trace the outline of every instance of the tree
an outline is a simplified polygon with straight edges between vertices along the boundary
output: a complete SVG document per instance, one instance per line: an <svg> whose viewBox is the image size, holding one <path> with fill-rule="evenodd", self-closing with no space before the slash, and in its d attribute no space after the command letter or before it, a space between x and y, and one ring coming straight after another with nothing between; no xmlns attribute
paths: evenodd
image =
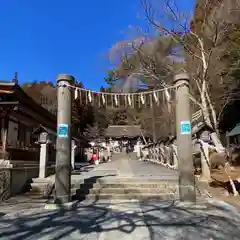
<svg viewBox="0 0 240 240"><path fill-rule="evenodd" d="M125 41L120 44L121 48L127 47L126 48L132 47L132 51L126 55L119 55L120 63L114 71L114 76L121 79L126 79L130 76L135 76L140 79L142 84L153 87L158 87L164 85L167 81L171 79L173 70L177 65L180 66L181 64L180 53L177 49L177 45L173 38L169 37L160 37L155 39L145 38L138 38L133 40ZM124 54L126 51L123 51Z"/></svg>
<svg viewBox="0 0 240 240"><path fill-rule="evenodd" d="M105 134L105 131L108 127L110 123L110 121L108 115L108 109L101 107L97 107L95 106L93 110L94 110L94 119L95 125L99 130L99 134L102 138Z"/></svg>
<svg viewBox="0 0 240 240"><path fill-rule="evenodd" d="M82 102L78 100L80 99L76 99L73 103L72 112L72 126L74 133L80 136L83 136L85 131L89 126L93 126L94 124L94 112L92 106L88 104L87 105L80 103Z"/></svg>
<svg viewBox="0 0 240 240"><path fill-rule="evenodd" d="M21 87L31 98L54 115L58 114L57 113L57 92L56 88L51 81L34 81L33 82L23 83Z"/></svg>
<svg viewBox="0 0 240 240"><path fill-rule="evenodd" d="M137 118L137 113L135 109L131 109L131 108L128 109L124 107L118 107L120 108L112 109L112 113L111 120L112 118L111 124L114 125L137 125L139 123Z"/></svg>
<svg viewBox="0 0 240 240"><path fill-rule="evenodd" d="M231 43L228 38L229 34L235 31L235 26L236 22L235 14L227 12L224 4L219 1L203 1L196 7L195 16L189 28L189 19L184 12L178 12L178 6L174 5L174 1L164 0L164 8L162 2L160 7L149 0L141 0L146 17L150 23L158 32L159 36L167 36L173 38L180 48L184 51L186 62L184 70L189 72L191 76L191 100L202 110L205 122L214 129L217 134L219 130L219 115L226 104L236 96L233 93L234 85L227 71L227 64L221 60L222 56L229 52ZM211 136L219 150L221 146L216 133ZM155 9L164 9L164 11L157 14Z"/></svg>
<svg viewBox="0 0 240 240"><path fill-rule="evenodd" d="M108 121L105 108L99 108L89 103L87 103L85 94L81 98L73 99L72 110L72 132L74 136L83 136L87 129L96 125L99 130L101 135L105 134L104 133L104 129L108 127ZM42 81L38 82L35 81L31 83L23 83L22 86L23 90L38 103L48 110L56 115L57 113L57 89L51 82L47 82ZM76 81L75 86L79 88L84 88L83 83Z"/></svg>
<svg viewBox="0 0 240 240"><path fill-rule="evenodd" d="M88 125L85 129L84 136L90 141L95 140L99 139L98 140L102 137L100 131L101 133L101 131L97 125L92 125L94 126Z"/></svg>
<svg viewBox="0 0 240 240"><path fill-rule="evenodd" d="M103 107L97 105L93 103L88 102L86 94L81 94L78 98L74 100L73 109L73 124L76 125L82 135L89 137L90 140L94 135L103 137L105 132L105 129L108 127L109 123L107 112L107 109ZM83 84L78 82L77 87L82 88L84 88ZM102 92L107 91L102 86L100 90Z"/></svg>
<svg viewBox="0 0 240 240"><path fill-rule="evenodd" d="M239 123L240 115L238 110L240 106L240 100L239 96L240 86L240 80L239 82L240 76L240 25L238 25L235 31L230 35L229 36L232 42L231 47L230 54L227 54L222 58L227 59L228 63L229 74L236 86L236 87L237 88L233 89L234 98L230 99L231 101L227 102L226 106L224 107L221 115L221 119L220 126L222 129L231 130L235 125ZM231 116L231 118L228 117Z"/></svg>
<svg viewBox="0 0 240 240"><path fill-rule="evenodd" d="M114 85L119 81L119 77L117 77L116 72L113 70L108 70L107 73L107 75L104 79L106 83L110 85L110 87Z"/></svg>
<svg viewBox="0 0 240 240"><path fill-rule="evenodd" d="M161 93L161 104L150 103L148 99L147 107L142 105L135 114L138 123L141 123L147 133L153 136L154 139L166 134L166 135L173 131L172 116L173 111L172 104L172 93L166 88L172 84L173 72L177 69L181 68L183 64L182 61L181 52L173 38L167 36L155 38L147 37L140 37L133 40L125 41L116 44L112 50L111 48L111 55L115 56L115 62L120 63L120 65L116 66L114 70L114 74L118 79L122 79L122 81L118 81L118 87L127 92L137 92L157 89L162 88L166 90ZM124 122L129 121L125 115ZM122 117L123 112L117 114ZM117 62L116 59L120 59ZM118 50L119 47L121 51Z"/></svg>
<svg viewBox="0 0 240 240"><path fill-rule="evenodd" d="M230 53L227 57L229 57L230 61L229 60L230 64L229 65L231 77L232 76L237 82L240 78L240 22L239 25L236 26L235 30L231 36L230 34L230 37L232 44L231 48Z"/></svg>

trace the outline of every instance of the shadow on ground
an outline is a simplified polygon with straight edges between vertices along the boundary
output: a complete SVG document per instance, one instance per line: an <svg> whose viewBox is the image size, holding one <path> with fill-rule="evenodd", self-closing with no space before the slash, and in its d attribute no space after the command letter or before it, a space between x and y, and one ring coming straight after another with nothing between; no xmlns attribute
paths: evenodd
<svg viewBox="0 0 240 240"><path fill-rule="evenodd" d="M93 188L95 183L97 183L97 181L105 177L114 177L117 175L107 174L109 175L101 176L95 176L84 179L84 182L80 184L76 190L76 192L73 196L72 194L72 200L75 201L80 201L78 202L85 200L87 195L89 194L91 189ZM95 199L98 200L98 198Z"/></svg>
<svg viewBox="0 0 240 240"><path fill-rule="evenodd" d="M75 170L73 172L72 170L72 175L78 175L82 173L86 173L94 169L94 166L89 164L84 164L86 165L77 165Z"/></svg>
<svg viewBox="0 0 240 240"><path fill-rule="evenodd" d="M153 240L164 239L223 239L239 239L240 233L239 227L240 219L239 214L234 212L210 205L206 207L190 208L192 207L182 207L178 205L173 201L166 201L158 202L154 201L140 202L125 202L127 201L113 204L109 204L109 202L79 203L75 210L69 211L44 211L39 210L31 213L23 213L20 215L7 215L0 217L0 239L49 239L47 240L60 239L117 239L121 237L125 239L149 239Z"/></svg>

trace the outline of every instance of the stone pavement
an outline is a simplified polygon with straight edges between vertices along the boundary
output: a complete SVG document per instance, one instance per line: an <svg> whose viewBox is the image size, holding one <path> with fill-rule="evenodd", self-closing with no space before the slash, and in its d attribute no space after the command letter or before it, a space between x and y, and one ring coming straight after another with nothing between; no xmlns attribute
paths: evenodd
<svg viewBox="0 0 240 240"><path fill-rule="evenodd" d="M149 162L139 161L132 157L132 159L125 154L120 153L119 156L115 156L114 160L110 162L97 165L86 166L82 168L80 172L76 171L72 177L72 179L90 178L95 176L108 177L112 177L116 176L121 177L129 177L162 178L167 179L169 178L174 179L178 179L178 172L174 170L168 169L165 167Z"/></svg>
<svg viewBox="0 0 240 240"><path fill-rule="evenodd" d="M104 180L105 179L113 179L116 177L120 178L129 177L140 177L144 179L154 178L161 179L161 178L166 179L177 179L177 172L155 164L146 162L140 162L134 159L128 159L125 155L125 158L119 158L115 156L115 160L110 162L97 165L89 165L83 164L80 170L76 171L70 178L77 183L89 178L94 177L99 177ZM30 199L23 195L10 198L7 202L0 203L0 212L8 213L12 213L22 211L25 209L33 209L38 208L44 205L48 201L41 199ZM55 179L54 175L49 177L50 178ZM121 153L119 157L123 157L122 154Z"/></svg>
<svg viewBox="0 0 240 240"><path fill-rule="evenodd" d="M64 239L69 240L73 239L98 240L127 240L136 239L140 240L147 239L155 240L164 239L192 239L196 240L209 239L218 239L229 240L240 239L240 231L239 227L240 221L240 214L237 209L229 209L223 206L219 206L215 204L199 204L195 206L183 206L176 202L166 201L158 202L154 201L140 202L136 201L132 202L120 201L116 201L87 202L87 201L76 204L75 209L71 211L47 211L42 208L34 209L29 209L22 212L17 212L5 215L0 217L0 240L20 239L25 240L43 240Z"/></svg>
<svg viewBox="0 0 240 240"><path fill-rule="evenodd" d="M30 200L23 196L12 198L7 202L0 205L0 239L7 240L16 239L29 240L33 239L43 240L64 239L69 240L73 239L98 240L127 240L136 239L140 240L145 239L157 240L162 239L197 239L240 239L240 215L239 210L227 205L220 204L219 202L211 203L198 203L194 206L181 204L176 201L140 201L100 200L95 202L88 200L81 202L76 202L72 211L44 210L45 202L42 200ZM123 158L118 161L114 161L96 166L87 166L73 177L77 179L84 177L116 175L119 176L134 176L146 178L153 177L176 178L177 171L170 170L154 164Z"/></svg>

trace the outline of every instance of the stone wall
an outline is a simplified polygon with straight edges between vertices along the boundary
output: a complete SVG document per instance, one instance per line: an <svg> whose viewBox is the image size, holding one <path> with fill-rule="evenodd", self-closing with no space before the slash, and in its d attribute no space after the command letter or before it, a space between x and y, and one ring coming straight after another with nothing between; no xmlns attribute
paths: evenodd
<svg viewBox="0 0 240 240"><path fill-rule="evenodd" d="M39 149L37 147L36 150L32 150L26 149L27 150L14 148L10 148L8 149L9 155L9 159L12 160L16 160L33 161L39 161L40 155Z"/></svg>
<svg viewBox="0 0 240 240"><path fill-rule="evenodd" d="M3 200L8 199L10 197L11 193L11 171L9 169L5 169L1 168L3 169L0 168L0 203Z"/></svg>
<svg viewBox="0 0 240 240"><path fill-rule="evenodd" d="M34 166L32 167L28 167L8 168L0 168L0 201L8 199L10 196L26 192L30 190L30 185L32 181L33 178L37 178L39 174L39 166ZM52 166L47 168L47 176L52 175L55 173L55 166Z"/></svg>
<svg viewBox="0 0 240 240"><path fill-rule="evenodd" d="M21 168L13 168L9 171L11 171L11 192L10 190L11 195L14 195L28 190L28 184L30 184L33 178L37 178L39 173L39 167L23 167Z"/></svg>

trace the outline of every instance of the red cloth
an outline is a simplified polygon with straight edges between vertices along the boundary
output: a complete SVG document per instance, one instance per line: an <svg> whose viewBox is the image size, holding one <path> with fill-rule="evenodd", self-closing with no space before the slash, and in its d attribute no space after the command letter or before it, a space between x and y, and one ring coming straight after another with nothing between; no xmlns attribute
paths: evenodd
<svg viewBox="0 0 240 240"><path fill-rule="evenodd" d="M97 154L93 154L92 157L93 162L94 161L98 159Z"/></svg>

